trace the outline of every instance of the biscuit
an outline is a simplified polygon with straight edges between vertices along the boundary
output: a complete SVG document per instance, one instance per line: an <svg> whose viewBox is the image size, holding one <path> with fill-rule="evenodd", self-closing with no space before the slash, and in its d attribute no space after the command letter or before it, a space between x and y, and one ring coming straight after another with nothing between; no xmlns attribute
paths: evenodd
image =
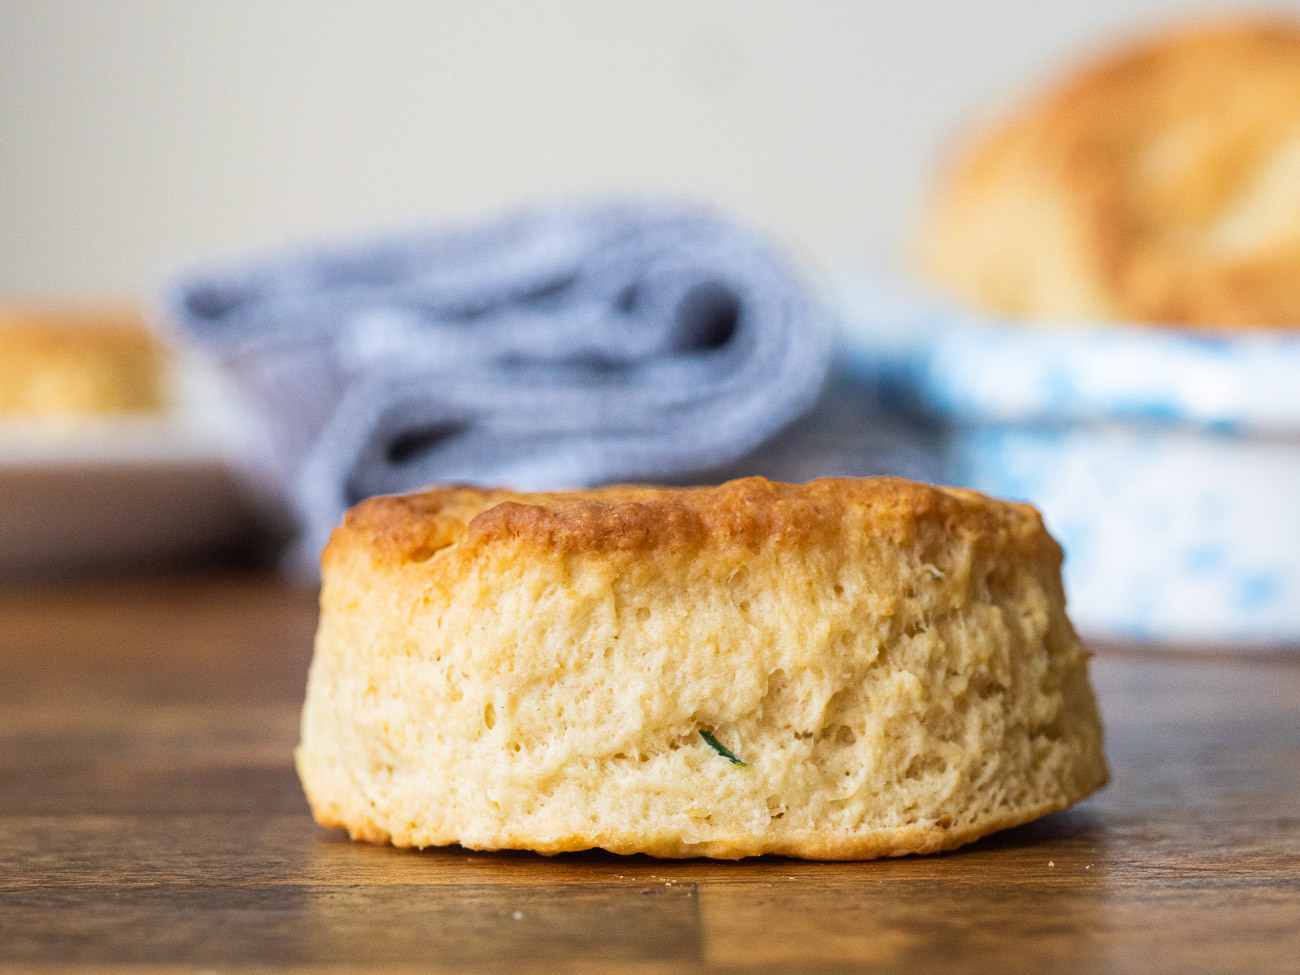
<svg viewBox="0 0 1300 975"><path fill-rule="evenodd" d="M43 417L75 417L100 414L155 412L165 407L164 354L137 318L125 314L0 310L0 416Z"/></svg>
<svg viewBox="0 0 1300 975"><path fill-rule="evenodd" d="M961 150L936 188L921 239L922 260L932 278L956 296L995 313L1033 319L1126 321L1209 326L1300 326L1300 23L1283 19L1224 22L1172 31L1116 51L1032 102Z"/></svg>
<svg viewBox="0 0 1300 975"><path fill-rule="evenodd" d="M817 859L860 859L944 850L1066 807L1106 782L1101 729L1083 650L1065 614L1058 548L1032 507L894 479L822 480L799 486L748 478L715 487L675 489L624 487L548 495L453 487L365 501L350 511L324 551L320 623L295 758L316 821L368 841L555 853L593 848L666 857L737 858L766 853Z"/></svg>

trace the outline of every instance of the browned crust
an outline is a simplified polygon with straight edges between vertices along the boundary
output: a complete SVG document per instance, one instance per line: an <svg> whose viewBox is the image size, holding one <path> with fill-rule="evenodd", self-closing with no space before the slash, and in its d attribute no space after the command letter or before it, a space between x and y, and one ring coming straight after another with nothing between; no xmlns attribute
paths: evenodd
<svg viewBox="0 0 1300 975"><path fill-rule="evenodd" d="M1001 544L1034 558L1046 554L1059 564L1060 552L1032 506L992 500L972 491L936 487L896 478L820 479L799 486L751 476L714 487L674 488L620 486L562 493L517 494L509 491L460 486L432 488L415 494L369 498L347 512L342 525L335 530L322 558L327 564L343 551L362 547L378 560L395 563L425 562L452 546L466 559L484 547L506 544L535 547L551 552L613 552L709 543L750 547L797 538L802 546L832 541L848 524L905 545L922 523L935 523L950 531L995 536Z"/></svg>
<svg viewBox="0 0 1300 975"><path fill-rule="evenodd" d="M1300 21L1281 17L1261 17L1185 27L1121 47L1092 62L962 151L937 195L931 234L942 239L977 208L1015 208L1023 187L1039 187L1067 227L1072 246L1053 257L1084 277L1078 293L1095 295L1099 307L1073 307L1068 314L1160 323L1218 326L1300 326L1300 228L1225 247L1218 242L1216 226L1260 183L1276 154L1300 136ZM991 270L975 236L960 242L927 241L930 269L941 282L994 311L1038 317L1062 311L1039 307L1030 286L1016 296L1017 278L1038 273L1023 252L1019 266ZM1172 147L1181 160L1168 171L1152 172L1152 160ZM968 267L986 263L985 285L974 284ZM1023 249L1060 246L1037 239L1024 239ZM955 258L934 257L950 245L960 252ZM986 284L995 278L1009 283L1003 288Z"/></svg>

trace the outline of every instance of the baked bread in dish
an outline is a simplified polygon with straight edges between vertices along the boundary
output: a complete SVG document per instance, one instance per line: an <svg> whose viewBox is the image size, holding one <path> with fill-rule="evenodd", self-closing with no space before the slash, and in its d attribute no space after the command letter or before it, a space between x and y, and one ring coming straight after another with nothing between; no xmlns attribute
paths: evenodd
<svg viewBox="0 0 1300 975"><path fill-rule="evenodd" d="M1058 548L1031 507L896 479L822 480L799 486L751 478L712 487L681 489L622 487L549 495L450 487L364 501L349 512L324 552L321 616L296 759L316 821L369 841L555 853L598 847L618 853L735 858L767 853L818 859L860 859L944 850L1068 806L1107 781L1101 729L1083 650L1065 614Z"/></svg>
<svg viewBox="0 0 1300 975"><path fill-rule="evenodd" d="M936 187L920 243L924 264L935 281L969 303L996 313L1037 320L1120 321L1209 326L1300 326L1300 22L1280 19L1228 21L1171 31L1115 51L1024 106L996 127L977 136L962 147Z"/></svg>
<svg viewBox="0 0 1300 975"><path fill-rule="evenodd" d="M15 310L0 309L0 415L28 418L73 418L107 414L150 413L162 410L166 404L163 351L137 318L128 314L95 311Z"/></svg>

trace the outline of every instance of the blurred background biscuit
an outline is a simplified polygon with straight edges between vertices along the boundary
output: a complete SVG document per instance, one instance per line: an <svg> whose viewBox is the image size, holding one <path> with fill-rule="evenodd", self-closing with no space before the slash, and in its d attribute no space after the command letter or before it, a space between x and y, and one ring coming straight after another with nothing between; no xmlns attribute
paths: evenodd
<svg viewBox="0 0 1300 975"><path fill-rule="evenodd" d="M124 312L80 310L25 310L0 308L0 416L45 417L69 417L132 413L153 413L163 410L167 402L163 349L145 330L140 318Z"/></svg>
<svg viewBox="0 0 1300 975"><path fill-rule="evenodd" d="M964 146L936 190L922 244L925 265L934 279L958 296L986 310L1019 317L1062 320L1111 320L1216 326L1300 326L1300 23L1285 19L1226 21L1171 30L1115 49Z"/></svg>

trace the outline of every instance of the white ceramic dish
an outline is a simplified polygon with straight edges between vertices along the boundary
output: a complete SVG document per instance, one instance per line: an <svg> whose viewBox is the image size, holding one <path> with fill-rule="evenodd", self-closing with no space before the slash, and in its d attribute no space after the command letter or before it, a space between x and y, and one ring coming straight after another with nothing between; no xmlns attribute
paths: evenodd
<svg viewBox="0 0 1300 975"><path fill-rule="evenodd" d="M1300 642L1300 332L1199 332L1134 326L1037 328L983 319L905 297L884 298L880 289L858 287L846 299L845 357L853 372L894 391L898 399L946 429L945 478L994 495L1034 502L1066 550L1065 577L1072 617L1090 635L1206 646L1226 642L1259 646Z"/></svg>
<svg viewBox="0 0 1300 975"><path fill-rule="evenodd" d="M171 369L172 408L157 416L99 417L55 423L8 418L0 426L0 578L47 576L91 570L148 567L227 550L247 538L263 501L250 496L246 480L233 474L256 445L257 433L246 411L218 377L198 363L184 362Z"/></svg>

